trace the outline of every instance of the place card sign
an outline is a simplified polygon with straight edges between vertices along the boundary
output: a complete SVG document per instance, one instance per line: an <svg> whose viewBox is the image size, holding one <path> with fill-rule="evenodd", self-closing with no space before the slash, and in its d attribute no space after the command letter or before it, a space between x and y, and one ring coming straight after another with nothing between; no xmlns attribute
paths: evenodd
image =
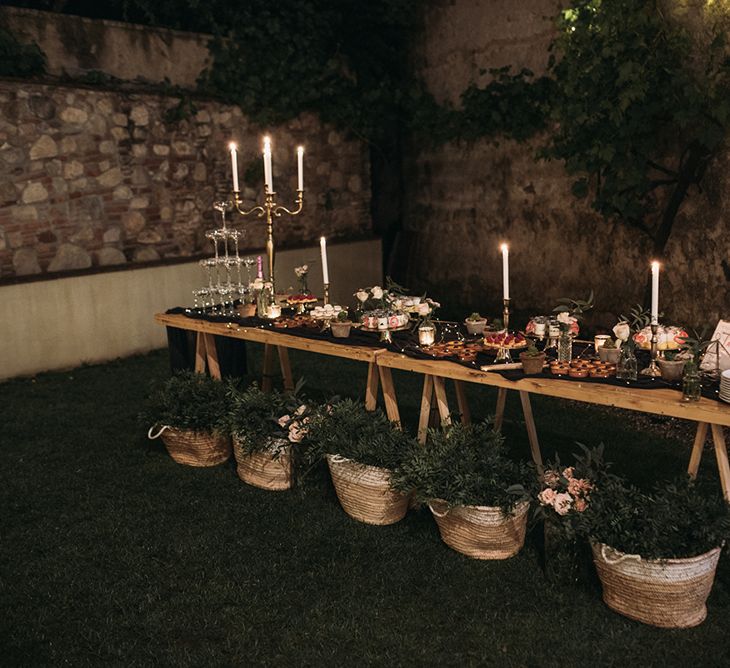
<svg viewBox="0 0 730 668"><path fill-rule="evenodd" d="M730 321L720 320L711 339L713 343L709 346L701 364L701 369L709 371L716 369L718 366L718 355L719 357L719 368L721 372L730 368Z"/></svg>

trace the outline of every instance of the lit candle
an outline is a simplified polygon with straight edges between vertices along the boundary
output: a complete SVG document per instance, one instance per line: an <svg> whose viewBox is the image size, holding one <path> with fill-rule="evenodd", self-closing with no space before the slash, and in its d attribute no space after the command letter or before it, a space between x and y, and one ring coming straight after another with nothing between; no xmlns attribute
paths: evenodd
<svg viewBox="0 0 730 668"><path fill-rule="evenodd" d="M300 145L297 149L298 180L298 190L303 192L303 163L304 147Z"/></svg>
<svg viewBox="0 0 730 668"><path fill-rule="evenodd" d="M271 150L271 140L267 135L264 139L263 159L264 157L264 169L265 187L268 192L273 193L272 163Z"/></svg>
<svg viewBox="0 0 730 668"><path fill-rule="evenodd" d="M231 158L231 167L232 171L233 189L235 193L239 192L238 170L237 159L237 146L235 142L230 142L229 147Z"/></svg>
<svg viewBox="0 0 730 668"><path fill-rule="evenodd" d="M263 263L262 256L258 255L260 256L257 256L257 278L263 279Z"/></svg>
<svg viewBox="0 0 730 668"><path fill-rule="evenodd" d="M325 237L321 237L320 241L321 257L323 277L323 284L329 284L328 267L327 256L326 241Z"/></svg>
<svg viewBox="0 0 730 668"><path fill-rule="evenodd" d="M658 324L659 300L659 273L660 263L654 260L651 265L652 277L652 290L651 313L651 324Z"/></svg>
<svg viewBox="0 0 730 668"><path fill-rule="evenodd" d="M505 242L500 247L502 252L503 266L503 299L509 299L509 253L508 246Z"/></svg>

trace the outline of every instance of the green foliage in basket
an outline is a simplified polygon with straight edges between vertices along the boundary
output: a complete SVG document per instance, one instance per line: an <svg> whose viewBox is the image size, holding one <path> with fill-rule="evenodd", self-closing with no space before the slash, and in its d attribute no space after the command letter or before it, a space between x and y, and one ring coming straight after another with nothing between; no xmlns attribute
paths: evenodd
<svg viewBox="0 0 730 668"><path fill-rule="evenodd" d="M347 309L343 308L337 315L336 319L337 321L342 323L351 322L349 312Z"/></svg>
<svg viewBox="0 0 730 668"><path fill-rule="evenodd" d="M400 465L402 460L412 450L418 447L410 436L398 429L396 424L390 422L381 410L367 411L362 403L349 399L342 399L324 406L312 419L309 430L310 447L307 456L311 463L329 454L336 454L363 464L394 470Z"/></svg>
<svg viewBox="0 0 730 668"><path fill-rule="evenodd" d="M177 373L160 384L153 386L148 402L140 417L148 425L166 425L179 429L209 432L219 428L226 413L226 385L204 374L186 371Z"/></svg>
<svg viewBox="0 0 730 668"><path fill-rule="evenodd" d="M471 322L479 322L485 319L477 312L473 312L472 314L468 316L467 320Z"/></svg>
<svg viewBox="0 0 730 668"><path fill-rule="evenodd" d="M535 475L532 467L525 463L514 461L507 457L502 436L493 430L491 425L487 422L471 425L456 424L443 430L431 430L427 447L410 450L410 455L394 473L392 479L393 487L403 492L413 492L417 501L426 502L436 499L442 499L452 506L465 505L498 506L507 511L519 502L529 498Z"/></svg>
<svg viewBox="0 0 730 668"><path fill-rule="evenodd" d="M723 544L730 536L730 508L722 496L717 482L699 483L684 477L668 483L658 483L648 492L642 491L617 476L607 476L598 480L587 508L580 516L583 533L595 541L604 543L627 554L637 554L646 559L683 558L697 556Z"/></svg>
<svg viewBox="0 0 730 668"><path fill-rule="evenodd" d="M308 424L312 410L300 395L301 381L293 392L264 392L255 382L241 392L232 382L228 389L228 401L229 407L225 420L225 431L238 440L244 452L249 453L268 451L279 453L284 446L296 444L303 447L306 440Z"/></svg>

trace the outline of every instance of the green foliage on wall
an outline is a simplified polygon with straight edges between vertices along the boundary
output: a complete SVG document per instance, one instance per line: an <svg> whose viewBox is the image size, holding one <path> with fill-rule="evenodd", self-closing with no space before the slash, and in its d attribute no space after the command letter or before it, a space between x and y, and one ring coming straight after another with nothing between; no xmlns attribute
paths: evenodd
<svg viewBox="0 0 730 668"><path fill-rule="evenodd" d="M681 19L666 12L658 0L575 0L560 14L550 71L556 83L550 111L554 125L544 155L564 161L568 172L578 177L572 191L581 198L593 194L593 207L605 216L616 216L644 230L653 238L656 251L663 251L679 207L692 186L700 183L708 162L724 138L730 115L730 66L725 50L724 34L718 25L690 34L687 15Z"/></svg>
<svg viewBox="0 0 730 668"><path fill-rule="evenodd" d="M30 77L45 73L46 59L40 48L35 44L22 44L13 34L0 26L0 76L15 77Z"/></svg>

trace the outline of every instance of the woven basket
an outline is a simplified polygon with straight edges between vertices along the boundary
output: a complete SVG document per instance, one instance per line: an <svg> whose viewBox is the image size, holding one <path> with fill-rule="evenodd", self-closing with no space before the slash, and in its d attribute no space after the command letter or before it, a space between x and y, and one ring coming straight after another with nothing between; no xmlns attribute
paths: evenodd
<svg viewBox="0 0 730 668"><path fill-rule="evenodd" d="M631 619L655 626L666 628L686 628L699 625L706 617L707 612L705 603L712 587L721 550L720 546L696 557L680 559L646 560L636 555L625 554L602 543L593 543L592 548L594 561L603 589L603 600L613 610Z"/></svg>
<svg viewBox="0 0 730 668"><path fill-rule="evenodd" d="M183 430L163 425L155 435L152 434L154 427L149 430L148 435L150 439L161 437L172 459L178 463L191 466L205 467L218 465L228 460L231 453L231 446L229 438L216 433L200 432L189 430Z"/></svg>
<svg viewBox="0 0 730 668"><path fill-rule="evenodd" d="M265 451L250 453L244 451L238 438L234 437L233 442L233 448L237 465L237 474L241 480L258 488L275 491L286 490L292 488L292 472L291 449L289 445L282 447L278 458L273 458L273 451Z"/></svg>
<svg viewBox="0 0 730 668"><path fill-rule="evenodd" d="M338 498L345 512L351 517L361 522L377 525L389 525L400 521L405 515L408 509L409 496L390 489L390 472L386 469L362 464L338 455L327 455L329 468Z"/></svg>
<svg viewBox="0 0 730 668"><path fill-rule="evenodd" d="M481 559L507 559L518 553L524 544L528 515L529 503L525 501L517 505L509 515L505 515L501 508L482 506L458 506L450 507L443 501L435 500L428 504L439 528L442 540L453 549L472 558Z"/></svg>

